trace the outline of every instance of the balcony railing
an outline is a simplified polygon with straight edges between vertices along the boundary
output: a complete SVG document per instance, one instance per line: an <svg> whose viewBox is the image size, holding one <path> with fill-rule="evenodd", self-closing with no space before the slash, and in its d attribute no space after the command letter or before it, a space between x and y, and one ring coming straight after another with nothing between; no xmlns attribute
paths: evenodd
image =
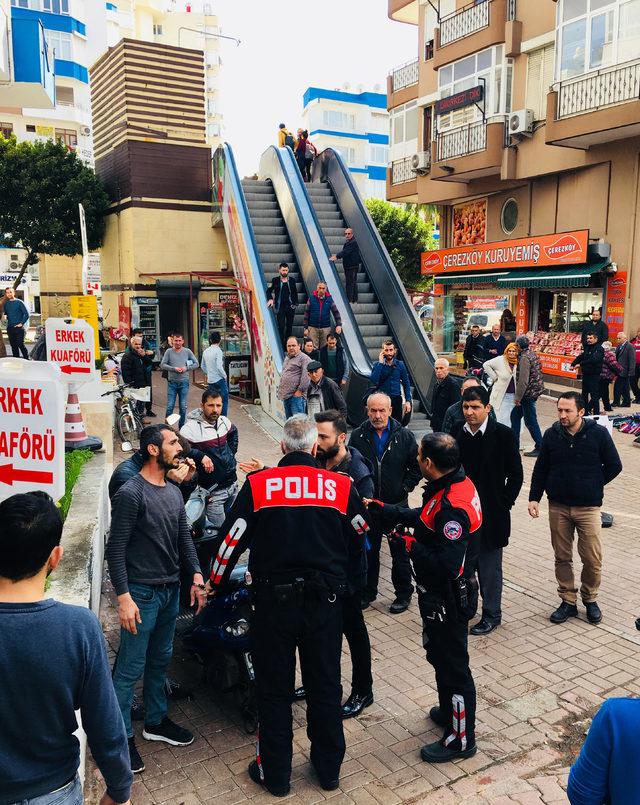
<svg viewBox="0 0 640 805"><path fill-rule="evenodd" d="M634 100L640 100L640 59L620 65L602 69L594 73L563 81L556 85L558 95L557 104L557 119L583 114Z"/></svg>
<svg viewBox="0 0 640 805"><path fill-rule="evenodd" d="M436 140L437 144L437 160L440 161L464 156L485 150L487 145L487 126L485 122L481 121L452 130L438 133Z"/></svg>
<svg viewBox="0 0 640 805"><path fill-rule="evenodd" d="M484 0L477 4L471 4L441 19L440 24L440 48L453 42L470 35L489 26L490 20L490 0Z"/></svg>
<svg viewBox="0 0 640 805"><path fill-rule="evenodd" d="M392 88L393 92L418 83L419 75L418 59L415 59L393 70L391 74L392 80Z"/></svg>
<svg viewBox="0 0 640 805"><path fill-rule="evenodd" d="M403 159L392 162L391 167L391 184L396 185L416 179L416 173L411 169L412 161L412 157L408 157Z"/></svg>

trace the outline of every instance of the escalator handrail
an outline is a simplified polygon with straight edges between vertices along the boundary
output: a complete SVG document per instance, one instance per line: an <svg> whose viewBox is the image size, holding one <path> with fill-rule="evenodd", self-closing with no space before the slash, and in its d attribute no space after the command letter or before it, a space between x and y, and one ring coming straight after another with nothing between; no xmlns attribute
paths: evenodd
<svg viewBox="0 0 640 805"><path fill-rule="evenodd" d="M251 268L256 286L261 290L260 300L255 300L263 309L265 324L275 365L276 373L281 374L284 358L284 352L273 316L266 306L267 302L265 292L265 276L255 237L246 199L231 146L225 142L222 146L228 176L241 213L239 217L243 231ZM249 327L252 327L252 323L248 321Z"/></svg>
<svg viewBox="0 0 640 805"><path fill-rule="evenodd" d="M401 282L391 258L351 177L340 155L330 147L320 153L314 164L314 176L327 176L342 215L348 225L354 229L362 252L365 242L360 242L359 229L346 215L343 202L330 174L337 170L346 185L358 211L361 225L365 227L371 245L375 253L375 259L365 262L368 277L411 376L418 396L426 410L430 410L431 391L435 380L433 365L437 357ZM399 324L390 313L389 294L391 290L395 291L396 298L405 315L401 325L411 330L410 337L400 337ZM427 361L431 367L431 379L423 378Z"/></svg>
<svg viewBox="0 0 640 805"><path fill-rule="evenodd" d="M297 163L290 149L269 146L261 156L259 174L274 181L273 161L275 157L289 192L307 246L314 270L303 271L302 256L297 254L301 277L310 292L318 281L326 281L330 279L329 288L341 314L343 334L341 339L347 351L352 371L365 377L370 375L371 363L350 305L339 277L328 257L329 253L328 247L314 209L307 194Z"/></svg>

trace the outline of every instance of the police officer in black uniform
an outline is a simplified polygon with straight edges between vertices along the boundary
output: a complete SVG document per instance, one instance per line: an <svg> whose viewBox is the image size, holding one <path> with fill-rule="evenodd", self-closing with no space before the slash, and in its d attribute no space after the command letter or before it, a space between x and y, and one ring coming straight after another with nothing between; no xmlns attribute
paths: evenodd
<svg viewBox="0 0 640 805"><path fill-rule="evenodd" d="M340 661L342 640L342 610L339 600L354 575L362 574L367 514L348 476L318 468L315 458L317 430L314 422L301 413L286 420L281 447L284 456L277 466L249 474L221 529L225 536L214 561L209 586L214 590L224 582L243 551L250 547L249 568L252 578L255 610L251 630L253 663L255 667L259 722L258 758L249 765L249 776L276 797L289 794L292 756L292 704L295 681L296 647L299 653L307 701L307 732L311 743L310 758L323 790L337 790L345 746L341 713Z"/></svg>
<svg viewBox="0 0 640 805"><path fill-rule="evenodd" d="M412 561L416 576L420 611L423 622L423 642L429 663L434 667L440 704L432 708L429 715L444 730L442 739L421 749L423 761L435 763L470 757L476 753L475 734L476 693L468 656L468 621L476 614L478 591L475 573L482 518L480 501L476 489L461 467L457 442L449 434L429 433L422 438L418 458L421 471L428 482L424 491L422 508L409 509L374 501L369 502L369 510L379 512L385 522L414 527L413 536L406 529L396 528L394 539L402 541Z"/></svg>

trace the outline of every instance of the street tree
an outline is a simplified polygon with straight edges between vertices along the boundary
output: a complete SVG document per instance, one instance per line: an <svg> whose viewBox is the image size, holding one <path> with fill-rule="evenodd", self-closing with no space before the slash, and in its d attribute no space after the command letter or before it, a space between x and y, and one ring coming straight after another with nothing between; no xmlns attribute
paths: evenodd
<svg viewBox="0 0 640 805"><path fill-rule="evenodd" d="M415 288L421 280L420 267L421 253L433 247L433 218L424 215L416 208L406 208L378 199L368 199L365 203L403 283L406 287Z"/></svg>
<svg viewBox="0 0 640 805"><path fill-rule="evenodd" d="M39 254L54 254L74 257L82 252L82 246L78 204L82 204L85 211L88 247L95 250L101 245L104 228L104 216L108 203L108 198L102 183L95 173L61 142L50 140L18 143L14 136L7 139L0 137L0 248L21 248L27 253L12 286L17 289L28 267L37 263ZM7 355L4 340L0 330L0 357ZM0 300L0 318L5 304L4 295Z"/></svg>

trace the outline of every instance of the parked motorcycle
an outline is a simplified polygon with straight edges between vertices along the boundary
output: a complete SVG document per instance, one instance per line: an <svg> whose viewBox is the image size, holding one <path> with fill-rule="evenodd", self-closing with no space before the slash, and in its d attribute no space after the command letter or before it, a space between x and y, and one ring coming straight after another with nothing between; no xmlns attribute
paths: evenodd
<svg viewBox="0 0 640 805"><path fill-rule="evenodd" d="M185 648L197 657L203 665L207 682L219 691L233 692L242 714L246 731L253 734L257 727L257 713L255 689L255 676L250 652L249 637L252 612L251 597L249 588L250 580L246 565L242 564L235 567L224 587L210 600L200 615L194 617L189 628L182 632L182 638ZM187 515L203 574L208 578L213 560L223 537L206 518L206 505L210 491L197 486L185 505Z"/></svg>

